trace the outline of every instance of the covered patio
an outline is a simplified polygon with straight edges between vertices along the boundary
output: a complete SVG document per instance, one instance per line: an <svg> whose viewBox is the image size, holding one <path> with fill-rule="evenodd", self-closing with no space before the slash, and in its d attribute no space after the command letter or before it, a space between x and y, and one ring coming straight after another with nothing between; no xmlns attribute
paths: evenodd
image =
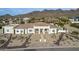
<svg viewBox="0 0 79 59"><path fill-rule="evenodd" d="M41 34L40 33L46 34L44 33L49 33L49 29L51 28L47 27L44 27L40 26L38 27L34 27L35 31L35 33Z"/></svg>

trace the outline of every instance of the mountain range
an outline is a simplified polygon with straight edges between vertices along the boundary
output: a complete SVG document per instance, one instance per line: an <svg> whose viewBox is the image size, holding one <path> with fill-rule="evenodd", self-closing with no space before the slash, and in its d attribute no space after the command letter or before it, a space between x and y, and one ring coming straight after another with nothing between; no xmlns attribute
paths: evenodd
<svg viewBox="0 0 79 59"><path fill-rule="evenodd" d="M18 17L22 18L27 17L59 17L64 16L68 17L73 16L79 16L79 9L75 10L63 10L59 9L57 10L48 10L38 11L34 11L27 14L22 14L13 16L9 14L4 15L0 16L0 18L11 18L12 17L13 18Z"/></svg>

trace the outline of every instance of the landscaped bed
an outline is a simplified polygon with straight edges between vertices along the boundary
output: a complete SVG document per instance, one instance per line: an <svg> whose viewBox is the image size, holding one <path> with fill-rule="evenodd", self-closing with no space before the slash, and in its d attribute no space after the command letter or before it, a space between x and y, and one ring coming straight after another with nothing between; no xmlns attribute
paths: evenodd
<svg viewBox="0 0 79 59"><path fill-rule="evenodd" d="M25 43L28 36L29 35L12 35L12 37L10 43L9 42L8 47L23 47L21 46L25 44L23 43ZM26 47L26 44L25 45Z"/></svg>
<svg viewBox="0 0 79 59"><path fill-rule="evenodd" d="M6 35L0 34L0 47L4 45L7 41L8 39L4 36Z"/></svg>
<svg viewBox="0 0 79 59"><path fill-rule="evenodd" d="M79 28L79 23L74 23L69 26L71 26L77 28Z"/></svg>

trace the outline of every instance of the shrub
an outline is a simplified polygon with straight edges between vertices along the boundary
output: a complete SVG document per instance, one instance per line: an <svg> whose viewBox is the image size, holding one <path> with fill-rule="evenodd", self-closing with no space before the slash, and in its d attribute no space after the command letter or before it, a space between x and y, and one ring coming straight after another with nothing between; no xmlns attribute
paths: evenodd
<svg viewBox="0 0 79 59"><path fill-rule="evenodd" d="M2 24L0 24L0 29L2 29Z"/></svg>
<svg viewBox="0 0 79 59"><path fill-rule="evenodd" d="M0 40L0 44L3 44L5 41L6 40Z"/></svg>
<svg viewBox="0 0 79 59"><path fill-rule="evenodd" d="M70 34L78 35L79 33L79 32L75 31L74 31Z"/></svg>
<svg viewBox="0 0 79 59"><path fill-rule="evenodd" d="M63 27L64 25L64 23L60 22L56 24L60 26Z"/></svg>
<svg viewBox="0 0 79 59"><path fill-rule="evenodd" d="M69 25L76 28L79 28L79 24L74 23L74 24Z"/></svg>

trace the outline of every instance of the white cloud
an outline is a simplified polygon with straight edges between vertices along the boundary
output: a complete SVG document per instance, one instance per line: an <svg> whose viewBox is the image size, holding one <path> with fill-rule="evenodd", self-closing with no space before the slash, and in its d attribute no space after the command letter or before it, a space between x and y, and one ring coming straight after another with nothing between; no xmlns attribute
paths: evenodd
<svg viewBox="0 0 79 59"><path fill-rule="evenodd" d="M4 7L5 9L5 7L16 8L25 8L23 7L28 8L78 8L79 7L79 3L78 0L71 0L73 1L69 0L1 0L0 3L0 7Z"/></svg>

